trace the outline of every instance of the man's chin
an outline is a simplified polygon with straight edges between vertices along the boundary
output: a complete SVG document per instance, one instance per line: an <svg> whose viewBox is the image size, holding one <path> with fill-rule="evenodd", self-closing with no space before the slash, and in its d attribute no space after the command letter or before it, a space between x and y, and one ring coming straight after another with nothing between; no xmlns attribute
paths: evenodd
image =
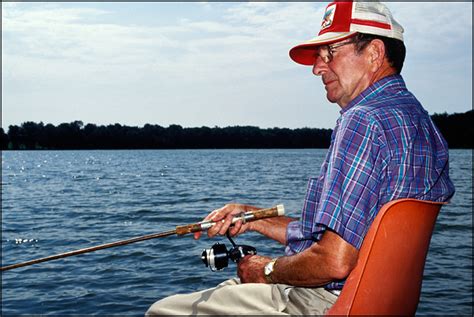
<svg viewBox="0 0 474 317"><path fill-rule="evenodd" d="M326 96L328 101L332 103L336 103L337 101L337 99L329 93L328 92Z"/></svg>

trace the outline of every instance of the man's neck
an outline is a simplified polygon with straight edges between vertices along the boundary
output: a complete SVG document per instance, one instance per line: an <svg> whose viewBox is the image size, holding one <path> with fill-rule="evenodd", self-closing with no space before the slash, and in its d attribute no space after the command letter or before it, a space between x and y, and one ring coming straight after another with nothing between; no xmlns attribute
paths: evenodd
<svg viewBox="0 0 474 317"><path fill-rule="evenodd" d="M371 79L369 87L370 86L383 78L393 75L397 73L396 69L388 64L387 60L385 60L381 67L373 74Z"/></svg>

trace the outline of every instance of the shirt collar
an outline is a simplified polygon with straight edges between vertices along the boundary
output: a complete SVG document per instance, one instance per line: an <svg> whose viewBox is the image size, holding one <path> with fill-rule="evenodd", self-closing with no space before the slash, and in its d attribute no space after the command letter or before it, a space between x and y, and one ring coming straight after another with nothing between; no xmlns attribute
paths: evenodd
<svg viewBox="0 0 474 317"><path fill-rule="evenodd" d="M406 90L405 82L400 74L395 74L383 78L376 82L371 85L367 88L355 98L344 108L340 110L340 114L347 112L351 108L368 100L372 99L378 95L379 95L381 91L388 89L402 90Z"/></svg>

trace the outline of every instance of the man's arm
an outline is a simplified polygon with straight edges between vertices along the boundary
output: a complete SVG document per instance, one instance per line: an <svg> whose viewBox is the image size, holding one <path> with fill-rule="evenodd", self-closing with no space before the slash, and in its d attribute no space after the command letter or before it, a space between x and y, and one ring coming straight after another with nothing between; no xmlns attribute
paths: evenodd
<svg viewBox="0 0 474 317"><path fill-rule="evenodd" d="M337 234L328 230L323 235L322 239L303 252L290 256L279 257L275 263L271 278L274 283L280 283L298 286L318 286L323 285L335 280L340 280L346 278L355 266L358 258L358 250L344 240ZM248 256L241 260L238 267L238 274L243 283L267 283L264 274L264 267L271 259L267 257L255 256Z"/></svg>
<svg viewBox="0 0 474 317"><path fill-rule="evenodd" d="M326 284L332 281L346 278L355 266L358 256L358 250L334 232L327 230L319 241L304 251L294 255L279 257L275 265L271 277L274 283L281 283L298 286L317 286ZM237 204L230 204L215 210L204 219L216 221L216 225L208 230L208 235L212 237L218 234L224 235L229 228L232 236L250 230L255 231L286 245L286 229L289 222L296 220L289 217L280 217L270 218L244 224L238 221L233 228L229 227L234 216L247 211L260 209L252 206ZM246 257L239 261L238 274L243 283L267 283L264 273L264 267L272 258L254 255ZM199 238L201 233L195 233L195 238Z"/></svg>

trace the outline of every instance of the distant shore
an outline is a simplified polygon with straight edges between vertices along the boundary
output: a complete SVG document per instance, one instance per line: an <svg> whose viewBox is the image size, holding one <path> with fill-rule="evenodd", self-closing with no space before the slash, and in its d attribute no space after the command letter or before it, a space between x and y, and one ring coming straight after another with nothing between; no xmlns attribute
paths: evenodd
<svg viewBox="0 0 474 317"><path fill-rule="evenodd" d="M332 129L306 128L291 129L285 128L270 128L264 129L252 126L212 127L204 127L186 128L173 124L166 128L158 125L146 124L142 127L133 127L116 124L104 126L89 123L85 125L82 121L76 121L55 126L51 124L37 123L29 121L19 125L11 125L6 133L0 128L1 150L52 150L107 149L193 149L290 148L325 148L329 147ZM464 113L445 114L432 114L432 119L447 141L450 149L472 149L474 136L473 119L473 109Z"/></svg>

